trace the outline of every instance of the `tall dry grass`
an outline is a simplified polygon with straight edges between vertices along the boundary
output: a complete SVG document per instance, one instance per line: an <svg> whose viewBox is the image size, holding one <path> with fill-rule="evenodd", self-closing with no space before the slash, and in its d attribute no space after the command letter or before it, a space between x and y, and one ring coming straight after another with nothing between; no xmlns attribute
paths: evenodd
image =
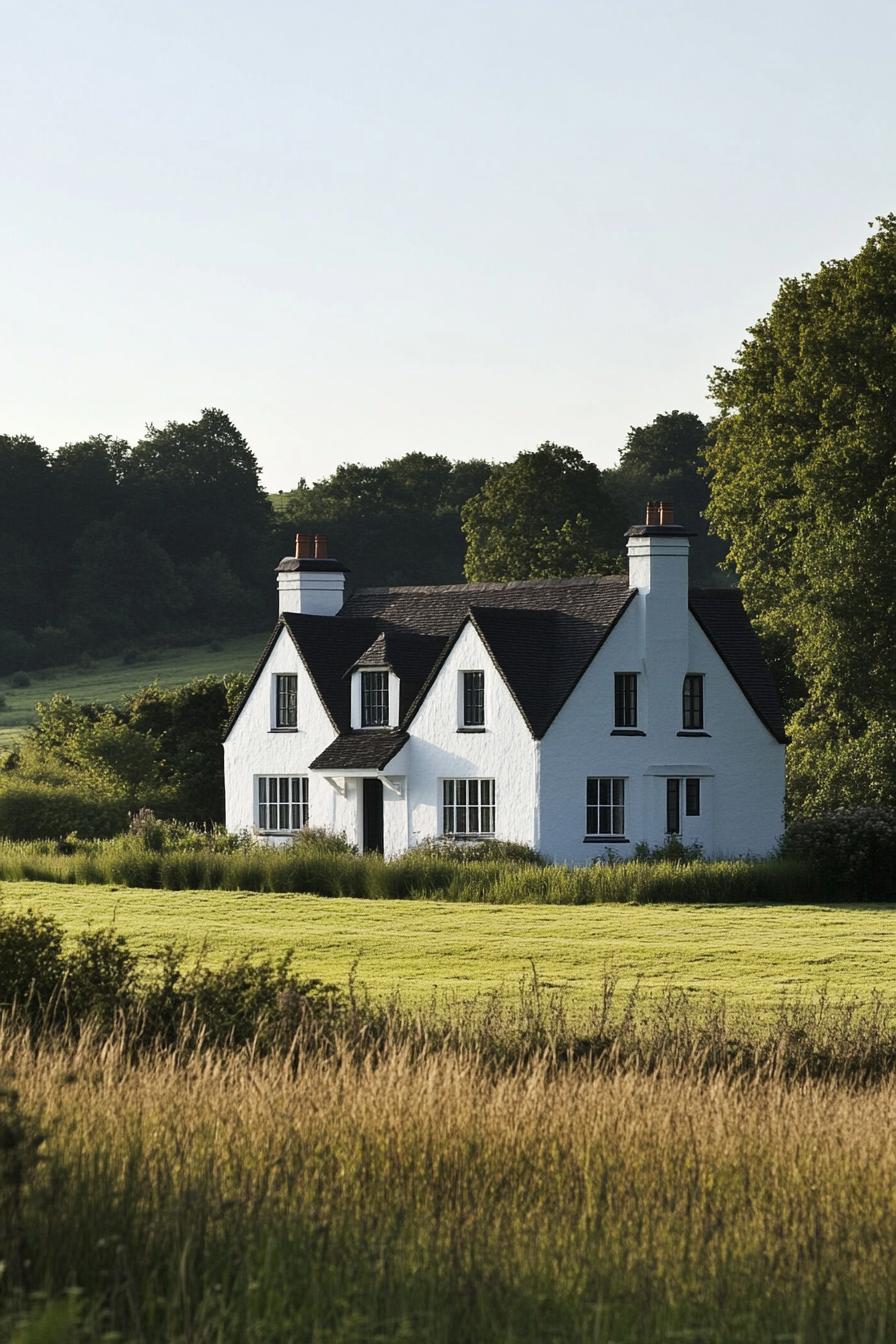
<svg viewBox="0 0 896 1344"><path fill-rule="evenodd" d="M84 1028L79 1039L25 1033L10 1020L0 1027L0 1069L20 1098L6 1107L6 1135L20 1123L20 1181L7 1180L0 1224L8 1273L0 1282L9 1334L15 1313L30 1312L35 1340L116 1338L136 1341L343 1344L401 1341L465 1344L672 1340L864 1344L896 1338L896 1082L891 1072L859 1087L829 1068L827 1079L795 1078L768 1047L761 1058L709 1062L694 1016L662 1035L669 1005L639 1030L652 1049L575 1059L547 1035L541 1049L492 1049L492 1042L532 1032L518 1010L500 1006L437 1031L434 1018L392 1015L370 1027L359 1007L335 1030L308 1026L285 1051L204 1049L195 1038L136 1052L122 1023L110 1033ZM823 1038L848 1063L862 1030L833 1021L845 1010L825 1005L790 1025L807 1058ZM34 1162L26 1139L35 1125L46 1137ZM56 1334L39 1318L46 1309L58 1315ZM28 1300L34 1292L50 1294L50 1309ZM59 1301L74 1286L81 1297Z"/></svg>

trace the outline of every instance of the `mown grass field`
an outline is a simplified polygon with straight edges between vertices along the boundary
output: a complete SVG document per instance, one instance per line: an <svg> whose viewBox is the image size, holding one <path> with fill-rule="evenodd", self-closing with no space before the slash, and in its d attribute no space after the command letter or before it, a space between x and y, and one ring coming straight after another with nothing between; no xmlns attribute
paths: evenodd
<svg viewBox="0 0 896 1344"><path fill-rule="evenodd" d="M118 704L127 695L156 680L164 687L178 686L198 676L252 671L264 646L265 635L260 633L222 641L219 650L211 651L208 645L168 649L157 653L140 655L135 663L124 665L120 656L97 660L90 668L77 665L37 670L29 673L30 686L18 689L11 687L9 674L0 678L0 693L6 704L0 711L0 749L11 746L35 717L35 705L56 693L68 694L78 703Z"/></svg>
<svg viewBox="0 0 896 1344"><path fill-rule="evenodd" d="M10 909L32 908L56 916L69 932L114 924L143 955L170 941L206 949L213 963L251 949L269 957L294 947L301 972L344 986L356 962L358 978L377 996L399 990L404 1000L418 1003L436 992L466 996L498 987L513 991L534 965L544 987L565 992L573 1003L584 1004L598 995L607 969L618 975L621 990L638 983L647 993L674 985L696 994L712 991L736 1000L768 1005L782 994L829 988L836 995L891 993L896 983L896 910L891 906L702 906L695 905L501 906L430 901L376 901L205 890L171 892L110 886L72 886L32 882L0 882L0 898Z"/></svg>

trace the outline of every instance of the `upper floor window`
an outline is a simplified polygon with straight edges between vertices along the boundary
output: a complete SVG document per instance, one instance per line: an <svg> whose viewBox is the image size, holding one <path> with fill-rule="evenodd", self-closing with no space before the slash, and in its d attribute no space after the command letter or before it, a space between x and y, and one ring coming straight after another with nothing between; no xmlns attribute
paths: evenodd
<svg viewBox="0 0 896 1344"><path fill-rule="evenodd" d="M683 690L683 713L682 724L684 729L698 730L704 728L704 698L703 687L704 679L701 674L689 674L684 677Z"/></svg>
<svg viewBox="0 0 896 1344"><path fill-rule="evenodd" d="M295 728L297 724L297 674L278 674L275 679L275 727L280 728Z"/></svg>
<svg viewBox="0 0 896 1344"><path fill-rule="evenodd" d="M361 727L385 727L389 725L389 673L385 670L361 671Z"/></svg>
<svg viewBox="0 0 896 1344"><path fill-rule="evenodd" d="M637 687L638 679L636 673L615 673L615 727L620 728L633 728L637 726Z"/></svg>
<svg viewBox="0 0 896 1344"><path fill-rule="evenodd" d="M485 722L484 701L484 671L466 671L462 673L462 727L483 727Z"/></svg>
<svg viewBox="0 0 896 1344"><path fill-rule="evenodd" d="M590 836L611 837L622 837L625 833L625 778L591 777L587 779L586 806L586 834Z"/></svg>
<svg viewBox="0 0 896 1344"><path fill-rule="evenodd" d="M495 783L493 779L458 778L443 780L443 835L455 838L473 838L481 836L493 836L495 832Z"/></svg>
<svg viewBox="0 0 896 1344"><path fill-rule="evenodd" d="M259 776L257 780L257 824L261 831L281 832L298 831L308 824L308 776L291 777L285 776Z"/></svg>

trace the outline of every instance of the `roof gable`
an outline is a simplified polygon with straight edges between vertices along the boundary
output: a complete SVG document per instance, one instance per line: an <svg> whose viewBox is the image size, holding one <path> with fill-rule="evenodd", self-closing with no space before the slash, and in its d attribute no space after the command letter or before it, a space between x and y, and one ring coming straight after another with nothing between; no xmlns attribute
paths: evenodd
<svg viewBox="0 0 896 1344"><path fill-rule="evenodd" d="M258 679L281 630L286 628L338 734L351 734L351 671L363 666L389 666L399 680L399 723L402 731L409 725L464 626L472 622L535 738L542 738L634 595L624 575L482 584L370 589L355 592L337 616L283 614L225 731L227 736ZM758 716L779 741L785 741L783 718L775 684L738 592L728 589L696 589L689 592L690 610Z"/></svg>
<svg viewBox="0 0 896 1344"><path fill-rule="evenodd" d="M763 654L759 639L744 609L740 592L735 589L691 589L689 593L689 609L755 712L775 738L782 743L787 742L781 703L775 681Z"/></svg>

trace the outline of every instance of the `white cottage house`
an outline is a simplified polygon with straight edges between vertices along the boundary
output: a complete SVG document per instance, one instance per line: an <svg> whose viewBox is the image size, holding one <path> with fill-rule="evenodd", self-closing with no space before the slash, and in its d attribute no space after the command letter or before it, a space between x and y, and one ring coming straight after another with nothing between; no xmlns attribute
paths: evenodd
<svg viewBox="0 0 896 1344"><path fill-rule="evenodd" d="M327 557L324 539L298 536L295 555L278 566L280 618L225 736L226 817L229 830L249 830L268 843L283 843L306 824L341 832L361 848L395 855L430 838L496 838L526 843L559 863L585 864L609 851L624 858L641 840L655 847L671 833L715 856L769 853L782 831L785 735L776 687L736 590L688 588L688 536L665 505L649 505L646 523L627 532L628 575L460 585L361 589L344 601L345 568Z"/></svg>

